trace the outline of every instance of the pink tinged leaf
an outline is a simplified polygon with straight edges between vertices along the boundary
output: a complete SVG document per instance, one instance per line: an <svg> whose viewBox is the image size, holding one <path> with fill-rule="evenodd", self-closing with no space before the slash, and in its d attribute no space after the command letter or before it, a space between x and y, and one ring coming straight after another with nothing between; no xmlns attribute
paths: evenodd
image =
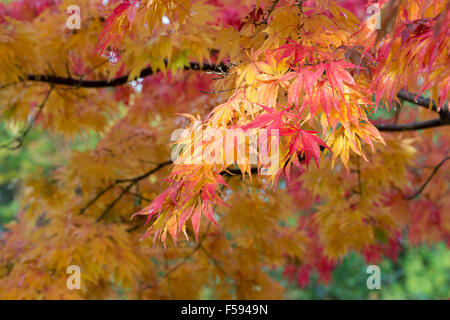
<svg viewBox="0 0 450 320"><path fill-rule="evenodd" d="M201 212L201 208L199 205L195 210L192 216L191 221L195 234L196 238L197 243L198 241L198 237L200 225Z"/></svg>
<svg viewBox="0 0 450 320"><path fill-rule="evenodd" d="M310 119L310 125L312 125L312 122L318 110L319 105L320 104L315 101L311 99L305 99L305 101L309 102L309 106L311 115L312 115Z"/></svg>
<svg viewBox="0 0 450 320"><path fill-rule="evenodd" d="M300 171L300 173L304 172L305 171L302 167L301 165L298 157L294 157L292 162L296 168L297 167Z"/></svg>
<svg viewBox="0 0 450 320"><path fill-rule="evenodd" d="M126 1L119 4L110 15L106 18L105 26L100 35L98 49L97 49L100 54L106 49L107 45L115 39L120 39L121 36L110 33L116 21L132 4L130 1Z"/></svg>
<svg viewBox="0 0 450 320"><path fill-rule="evenodd" d="M216 192L217 190L217 184L215 183L211 183L207 185L202 189L202 191L201 196L205 204L204 205L205 207L211 202L217 203L221 205L230 208L232 208L224 202Z"/></svg>
<svg viewBox="0 0 450 320"><path fill-rule="evenodd" d="M167 188L166 190L155 198L148 208L148 215L149 215L145 224L147 224L151 219L156 212L158 212L158 216L159 216L162 210L162 207L165 200L169 191L170 191L170 188Z"/></svg>
<svg viewBox="0 0 450 320"><path fill-rule="evenodd" d="M304 87L308 95L311 97L312 95L313 88L319 78L323 73L325 69L325 68L319 66L317 70L313 72L308 70L304 70Z"/></svg>
<svg viewBox="0 0 450 320"><path fill-rule="evenodd" d="M215 198L217 186L215 183L211 183L207 185L206 185L205 189L209 195L211 200Z"/></svg>
<svg viewBox="0 0 450 320"><path fill-rule="evenodd" d="M335 88L336 89L337 89L342 96L343 94L343 85L341 81L337 78L335 74L334 69L331 65L327 64L325 68L326 68L327 77L332 88L334 93Z"/></svg>
<svg viewBox="0 0 450 320"><path fill-rule="evenodd" d="M127 18L130 24L132 24L136 17L137 7L136 5L131 5L131 7L127 9L126 15L127 13Z"/></svg>
<svg viewBox="0 0 450 320"><path fill-rule="evenodd" d="M206 203L205 204L203 207L203 213L207 219L211 221L217 228L218 226L218 224L214 217L213 207L212 206L210 202Z"/></svg>
<svg viewBox="0 0 450 320"><path fill-rule="evenodd" d="M283 52L281 56L281 59L283 59L291 56L294 55L294 59L293 64L298 64L302 63L304 59L308 54L309 49L296 42L291 39L288 39L288 43L279 47L277 50L279 50Z"/></svg>
<svg viewBox="0 0 450 320"><path fill-rule="evenodd" d="M148 206L136 212L131 216L130 220L132 220L135 216L142 215L148 215L150 212L150 206Z"/></svg>
<svg viewBox="0 0 450 320"><path fill-rule="evenodd" d="M352 84L355 83L354 78L350 75L351 74L344 69L340 68L335 68L335 71L337 75L340 79L340 82L344 82L348 84Z"/></svg>
<svg viewBox="0 0 450 320"><path fill-rule="evenodd" d="M177 246L177 242L178 232L177 224L175 223L172 224L168 226L168 231L172 238L174 242L175 246Z"/></svg>
<svg viewBox="0 0 450 320"><path fill-rule="evenodd" d="M276 110L273 108L266 106L265 106L261 104L257 104L261 107L268 113L276 113Z"/></svg>
<svg viewBox="0 0 450 320"><path fill-rule="evenodd" d="M265 126L272 121L273 121L273 116L270 114L264 114L257 116L252 122L246 125L242 126L242 129L245 130L255 128L260 128Z"/></svg>
<svg viewBox="0 0 450 320"><path fill-rule="evenodd" d="M160 230L156 230L154 234L153 241L154 245L157 241L157 239L160 233ZM151 228L150 227L148 231L150 231Z"/></svg>
<svg viewBox="0 0 450 320"><path fill-rule="evenodd" d="M297 108L298 106L299 95L302 88L303 82L303 76L300 72L292 83L288 91L288 105L290 106L294 104Z"/></svg>
<svg viewBox="0 0 450 320"><path fill-rule="evenodd" d="M231 206L226 203L218 196L216 196L216 199L215 197L214 202L220 205L228 208L232 208Z"/></svg>
<svg viewBox="0 0 450 320"><path fill-rule="evenodd" d="M297 133L298 133L299 129L295 128L280 128L278 133L280 137L281 136L291 136Z"/></svg>
<svg viewBox="0 0 450 320"><path fill-rule="evenodd" d="M330 96L330 93L325 86L322 86L320 90L320 100L322 107L322 108L325 113L327 117L327 120L330 121L330 117L331 109L334 106L332 100Z"/></svg>
<svg viewBox="0 0 450 320"><path fill-rule="evenodd" d="M157 242L158 238L160 234L160 230L156 230L153 237L153 244L154 246ZM149 230L150 232L151 227Z"/></svg>
<svg viewBox="0 0 450 320"><path fill-rule="evenodd" d="M342 61L333 62L335 63L333 64L342 68L351 68L362 69L366 69L366 68L356 65L346 61L342 60Z"/></svg>
<svg viewBox="0 0 450 320"><path fill-rule="evenodd" d="M179 220L178 227L180 231L186 223L186 222L192 215L194 208L192 207L190 207L188 208L182 212L179 218Z"/></svg>
<svg viewBox="0 0 450 320"><path fill-rule="evenodd" d="M318 144L329 150L331 153L331 150L327 144L321 139L318 136L314 135L318 133L315 131L309 131L305 130L305 132L311 133L315 134L313 135L311 134L310 136L312 140L313 140Z"/></svg>
<svg viewBox="0 0 450 320"><path fill-rule="evenodd" d="M151 233L152 229L152 227L149 227L144 234L139 240L142 241L146 238L147 238L150 233ZM153 243L155 243L156 235L157 235L155 232Z"/></svg>
<svg viewBox="0 0 450 320"><path fill-rule="evenodd" d="M268 129L278 128L280 127L282 122L281 115L278 111L277 113L263 114L259 116L258 116L250 123L242 127L243 130L245 130L253 128L259 128L266 127L266 125Z"/></svg>
<svg viewBox="0 0 450 320"><path fill-rule="evenodd" d="M307 132L302 130L301 132L302 140L304 147L305 157L307 166L308 166L312 156L315 162L317 167L319 167L318 161L320 158L320 149L318 146L317 142L314 138L315 136Z"/></svg>
<svg viewBox="0 0 450 320"><path fill-rule="evenodd" d="M283 173L284 172L284 168L280 168L276 174L275 175L273 179L272 189L275 190L278 183L280 177Z"/></svg>
<svg viewBox="0 0 450 320"><path fill-rule="evenodd" d="M215 175L218 182L222 185L228 188L229 188L229 186L226 182L222 175L218 174Z"/></svg>
<svg viewBox="0 0 450 320"><path fill-rule="evenodd" d="M166 244L166 240L167 230L164 230L161 236L161 239L160 239L163 244L164 249L166 250L167 248Z"/></svg>
<svg viewBox="0 0 450 320"><path fill-rule="evenodd" d="M291 185L291 177L290 173L291 165L292 162L290 161L284 166L283 171L284 171L284 175L286 178L287 184L288 186ZM294 158L296 158L295 156Z"/></svg>
<svg viewBox="0 0 450 320"><path fill-rule="evenodd" d="M170 187L169 198L174 202L172 203L177 203L176 197L178 193L178 190L182 188L182 183L177 183L179 184Z"/></svg>
<svg viewBox="0 0 450 320"><path fill-rule="evenodd" d="M300 144L300 136L298 133L292 141L289 147L289 152L288 156L292 155L293 154L298 151Z"/></svg>

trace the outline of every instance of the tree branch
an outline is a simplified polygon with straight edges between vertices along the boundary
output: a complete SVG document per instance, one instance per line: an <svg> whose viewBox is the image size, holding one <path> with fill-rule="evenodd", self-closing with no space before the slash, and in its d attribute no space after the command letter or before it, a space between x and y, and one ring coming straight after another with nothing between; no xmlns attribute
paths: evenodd
<svg viewBox="0 0 450 320"><path fill-rule="evenodd" d="M439 113L440 119L407 124L380 124L375 126L381 131L395 132L402 131L409 131L426 129L450 124L450 113L447 103L438 111L436 103L428 98L420 96L416 99L414 94L406 91L403 89L398 92L397 97L422 107L429 108L435 112ZM46 82L54 84L79 87L88 88L102 88L120 86L129 83L129 75L122 76L111 80L85 80L82 78L78 79L47 75L28 75L27 80L31 81ZM202 65L194 62L190 62L189 66L185 66L185 70L197 70L215 72L227 73L229 68L226 64L215 65L206 63ZM151 67L149 67L142 70L138 78L144 78L155 73Z"/></svg>
<svg viewBox="0 0 450 320"><path fill-rule="evenodd" d="M112 202L111 202L98 218L97 217L96 222L98 222L103 219L106 215L106 214L110 212L113 208L121 199L124 195L128 193L128 191L139 181L137 180L131 183L124 189L122 191L118 197Z"/></svg>
<svg viewBox="0 0 450 320"><path fill-rule="evenodd" d="M45 82L60 85L88 88L99 88L114 87L124 85L130 82L129 75L125 75L120 77L115 78L110 81L106 80L84 80L84 76L77 79L70 77L64 77L52 75L38 75L30 74L23 81ZM402 89L398 92L397 97L402 100L404 100L422 107L429 108L434 111L439 113L441 119L446 120L450 120L450 112L447 104L444 104L439 111L435 102L428 98L421 96L415 98L415 94ZM195 70L211 72L227 73L229 69L229 66L223 63L218 64L218 65L206 63L202 64L195 62L190 62L189 66L185 66L183 70ZM155 74L155 71L150 67L142 69L137 78L143 78ZM274 1L275 6L277 1Z"/></svg>
<svg viewBox="0 0 450 320"><path fill-rule="evenodd" d="M444 164L446 161L450 159L450 156L447 156L435 167L430 175L424 183L418 190L418 191L413 194L410 196L406 197L407 200L411 200L421 194L421 193L429 183L438 171Z"/></svg>
<svg viewBox="0 0 450 320"><path fill-rule="evenodd" d="M113 183L106 188L101 191L82 208L80 209L79 214L81 215L91 206L100 198L106 193L113 188L116 184L117 183Z"/></svg>
<svg viewBox="0 0 450 320"><path fill-rule="evenodd" d="M201 245L200 244L200 248L202 251L213 264L222 274L223 276L231 278L228 274L216 259Z"/></svg>
<svg viewBox="0 0 450 320"><path fill-rule="evenodd" d="M111 81L105 80L85 80L82 78L77 79L65 77L49 75L35 75L29 74L25 80L28 81L43 82L69 86L88 88L100 88L121 86L130 82L129 75L126 75L112 79ZM228 70L228 66L222 63L222 64L217 65L205 63L201 65L195 62L190 62L190 64L183 69L188 70L194 70L215 72L226 73ZM155 72L150 66L142 70L137 78L143 78L155 74Z"/></svg>
<svg viewBox="0 0 450 320"><path fill-rule="evenodd" d="M117 184L126 182L130 182L130 184L124 188L120 194L114 201L110 203L107 207L102 213L96 220L96 222L98 222L104 218L113 208L120 200L123 196L129 192L131 188L141 180L146 178L152 174L158 171L162 168L172 163L172 161L167 161L160 164L156 167L148 172L142 175L135 178L129 179L120 180L116 180L114 184Z"/></svg>
<svg viewBox="0 0 450 320"><path fill-rule="evenodd" d="M127 193L135 197L140 201L142 200L147 202L151 202L154 200L147 197L143 196L140 193L129 191ZM126 188L122 188L123 191Z"/></svg>
<svg viewBox="0 0 450 320"><path fill-rule="evenodd" d="M413 131L427 129L441 126L450 125L450 120L438 118L439 119L435 119L426 121L409 123L405 124L376 124L375 126L379 131L386 132L394 132Z"/></svg>
<svg viewBox="0 0 450 320"><path fill-rule="evenodd" d="M54 88L54 84L52 84L44 99L40 105L38 106L38 110L36 114L29 123L25 130L21 132L20 136L15 138L9 142L3 145L0 145L0 149L4 148L10 150L16 150L22 147L23 144L25 139L28 135L33 127L36 121L39 117L52 92ZM13 146L14 143L18 143L17 144Z"/></svg>
<svg viewBox="0 0 450 320"><path fill-rule="evenodd" d="M169 160L158 165L153 169L148 172L136 177L128 179L119 179L100 192L80 210L79 214L82 214L100 198L115 186L122 183L129 183L114 201L110 203L100 216L96 219L99 221L110 211L125 194L129 193L132 187L141 180L146 178L157 171L173 162ZM399 132L421 130L446 125L450 125L450 120L436 119L427 121L410 123L408 124L380 124L374 125L378 130L384 132ZM241 175L240 169L234 168L220 172L222 176ZM254 174L258 174L258 168L252 166L251 173ZM298 161L302 161L305 157L301 156ZM321 147L321 151L325 148Z"/></svg>
<svg viewBox="0 0 450 320"><path fill-rule="evenodd" d="M447 104L443 105L439 112L436 103L430 99L422 96L417 97L417 100L415 97L416 95L407 91L403 89L398 92L397 97L400 99L404 100L422 107L429 108L431 104L431 110L440 113L448 115L447 116L448 118L449 109Z"/></svg>
<svg viewBox="0 0 450 320"><path fill-rule="evenodd" d="M196 252L200 249L208 234L211 225L210 221L205 232L203 236L199 241L197 244L190 253L185 256L182 260L172 268L165 273L160 279L155 282L151 284L146 286L146 288L151 288L158 285L159 284L164 280L168 278L171 274L181 267L189 258L193 256L195 252Z"/></svg>
<svg viewBox="0 0 450 320"><path fill-rule="evenodd" d="M123 189L118 199L115 199L107 208L102 214L101 217L98 218L99 220L104 217L105 214L109 212L114 206L123 196L126 192L127 194L133 185L134 186L139 181L144 179L168 165L173 163L171 161L167 161L158 165L151 170L141 175L134 178L126 179L120 179L116 180L107 187L101 191L82 208L79 212L80 216L82 214L90 207L99 199L110 190L115 186L122 183L131 182L128 186Z"/></svg>

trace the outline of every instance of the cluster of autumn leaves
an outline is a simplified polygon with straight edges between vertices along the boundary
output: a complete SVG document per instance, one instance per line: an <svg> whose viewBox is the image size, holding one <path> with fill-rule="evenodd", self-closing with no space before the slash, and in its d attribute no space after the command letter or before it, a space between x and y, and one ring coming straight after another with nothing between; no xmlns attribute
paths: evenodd
<svg viewBox="0 0 450 320"><path fill-rule="evenodd" d="M437 112L445 108L449 86L449 6L440 1L368 1L381 7L382 30L372 30L349 10L351 1L175 1L169 0L81 1L82 29L75 31L64 29L68 0L36 2L40 9L30 8L26 1L0 6L0 57L0 114L10 125L31 122L69 139L90 130L99 134L100 140L94 149L71 151L67 164L42 177L30 177L24 189L22 210L3 236L4 249L0 257L0 298L101 298L123 296L134 298L201 298L202 287L211 287L215 298L282 298L283 288L264 269L284 267L286 276L304 287L315 270L323 282L329 283L334 266L350 251L362 252L368 261L376 261L384 255L392 257L409 241L414 244L448 241L449 225L446 172L434 172L436 184L408 200L436 164L447 156L448 130L438 129L439 135L418 132L381 134L372 117L377 110L400 104L396 92L406 88L418 95L428 92ZM251 163L249 153L234 166L226 162L187 164L170 162L170 138L174 129L199 125L202 129L250 131L254 129L278 132L279 163ZM215 141L201 136L184 136L174 143L186 154L200 145L203 150L215 150ZM396 111L396 121L428 119L434 112L405 105ZM72 292L65 287L66 267L72 264L81 266L83 289ZM201 66L219 64L208 72L189 70L193 61ZM134 82L117 86L117 79L126 76ZM138 80L142 70L148 75Z"/></svg>

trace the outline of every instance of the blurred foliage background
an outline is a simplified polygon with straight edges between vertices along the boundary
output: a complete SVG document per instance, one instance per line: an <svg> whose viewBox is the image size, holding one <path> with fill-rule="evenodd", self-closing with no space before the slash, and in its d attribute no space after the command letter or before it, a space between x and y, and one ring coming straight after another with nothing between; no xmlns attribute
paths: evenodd
<svg viewBox="0 0 450 320"><path fill-rule="evenodd" d="M434 246L410 247L406 246L395 262L386 259L379 265L381 269L381 289L369 290L365 284L370 274L365 273L368 265L361 255L353 253L343 259L342 263L333 271L332 281L326 286L317 282L317 275L313 274L311 284L303 288L298 287L283 277L281 269L270 271L271 276L287 287L285 299L448 299L450 295L450 252L442 242ZM98 137L95 133L89 133L84 136L68 142L40 131L35 127L27 137L22 148L14 151L4 149L0 149L0 238L5 229L5 224L14 219L21 206L20 199L22 182L29 176L44 175L51 170L64 164L71 150L82 150L95 147ZM20 128L6 128L0 122L0 142L8 142L18 135ZM381 108L370 118L375 119L392 117L395 111ZM209 295L207 287L202 297L207 299ZM0 0L4 4L12 0ZM417 107L412 104L408 107Z"/></svg>
<svg viewBox="0 0 450 320"><path fill-rule="evenodd" d="M288 289L286 293L286 299L448 299L450 291L450 253L444 244L440 244L429 247L424 246L406 248L401 254L396 262L384 259L379 266L381 270L381 289L369 290L365 284L370 274L365 273L368 265L362 256L354 253L344 258L342 263L334 270L331 282L326 286L317 283L317 277L313 277L311 284L303 289L290 284L282 278L282 270L277 271L274 276L279 278Z"/></svg>
<svg viewBox="0 0 450 320"><path fill-rule="evenodd" d="M326 286L317 282L317 275L313 275L311 284L304 288L300 288L288 282L282 275L282 270L274 270L270 271L271 276L287 287L285 299L447 299L450 295L450 250L442 243L429 247L406 247L400 254L397 261L383 260L380 265L381 271L381 290L368 290L366 284L367 278L371 275L366 273L367 264L362 256L354 253L344 258L342 263L334 270L331 282ZM20 202L24 179L29 176L44 175L48 172L64 164L69 155L70 150L82 150L95 147L98 137L93 133L89 133L72 141L66 141L53 137L35 128L27 138L22 148L14 151L4 149L0 151L0 235L5 229L4 225L13 219L22 204ZM17 135L15 128L6 128L0 124L0 141L8 141ZM208 292L206 288L204 298L208 298Z"/></svg>

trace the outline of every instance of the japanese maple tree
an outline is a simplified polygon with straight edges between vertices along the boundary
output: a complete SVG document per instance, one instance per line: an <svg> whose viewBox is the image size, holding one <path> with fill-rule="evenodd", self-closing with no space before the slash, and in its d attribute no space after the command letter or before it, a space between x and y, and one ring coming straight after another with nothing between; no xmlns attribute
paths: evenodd
<svg viewBox="0 0 450 320"><path fill-rule="evenodd" d="M268 270L283 268L285 277L305 287L314 272L324 284L329 283L333 269L349 252L359 252L372 264L384 257L394 259L405 243L414 245L444 242L449 246L450 216L448 158L450 114L447 104L450 85L450 2L439 0L344 1L324 0L108 0L22 0L0 3L0 119L16 134L13 140L0 139L0 147L11 152L26 147L28 133L38 127L69 141L95 133L100 138L95 148L71 152L64 166L55 168L47 175L33 174L23 184L21 209L2 237L0 260L0 299L82 299L126 297L137 299L199 299L203 287L211 288L213 296L220 299L283 299L283 286L268 275ZM262 143L272 155L276 152L277 161L267 161L246 142L253 132L268 132ZM67 269L72 264L81 268L81 290L66 289ZM231 132L235 135L228 140L216 139ZM79 18L79 29L67 21ZM196 131L213 133L196 135Z"/></svg>

